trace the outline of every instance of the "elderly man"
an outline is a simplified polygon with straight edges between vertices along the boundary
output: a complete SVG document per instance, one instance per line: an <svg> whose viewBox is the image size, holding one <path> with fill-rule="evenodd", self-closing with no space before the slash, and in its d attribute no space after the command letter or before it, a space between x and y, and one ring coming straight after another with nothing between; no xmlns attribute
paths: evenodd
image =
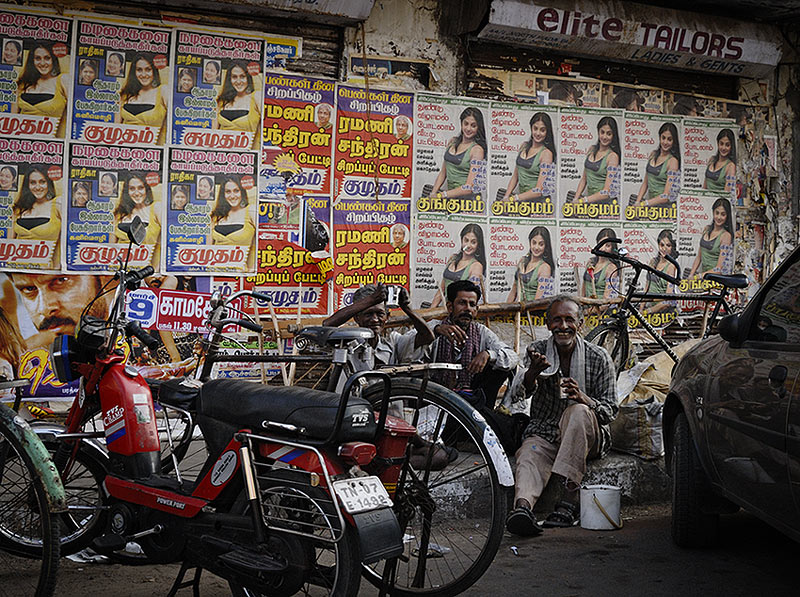
<svg viewBox="0 0 800 597"><path fill-rule="evenodd" d="M460 280L451 283L447 288L447 307L448 315L444 320L434 323L433 331L438 336L429 349L429 359L434 362L461 363L463 367L456 376L454 371L438 375L437 381L462 394L477 408L493 409L499 389L517 366L519 359L514 349L504 343L487 327L475 321L481 294L480 288L470 280Z"/></svg>
<svg viewBox="0 0 800 597"><path fill-rule="evenodd" d="M560 295L554 298L547 311L547 326L552 334L548 339L533 342L527 349L523 365L516 374L509 391L513 400L531 399L531 420L524 433L525 438L516 455L515 506L505 522L510 533L521 536L534 536L542 532L532 510L552 474L563 486L562 498L542 526L563 527L575 525L579 519L579 487L586 469L586 459L601 456L609 449L611 440L609 425L617 413L615 371L609 355L603 348L584 341L579 333L583 320L582 309L577 299L568 295Z"/></svg>

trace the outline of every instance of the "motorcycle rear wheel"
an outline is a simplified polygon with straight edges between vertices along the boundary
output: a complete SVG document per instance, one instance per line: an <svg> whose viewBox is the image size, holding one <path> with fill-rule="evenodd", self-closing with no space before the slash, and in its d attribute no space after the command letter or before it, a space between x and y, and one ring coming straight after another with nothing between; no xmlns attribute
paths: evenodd
<svg viewBox="0 0 800 597"><path fill-rule="evenodd" d="M298 540L311 542L309 549L313 551L313 572L297 593L282 592L281 588L277 587L267 595L273 596L278 595L297 594L313 597L357 597L360 588L361 572L360 550L357 537L353 528L346 527L340 541L333 543L313 540L309 538L302 538ZM228 581L233 597L266 597L267 594L232 581ZM297 503L288 503L283 510L287 513L287 524L302 524L310 521L301 518L309 514L298 514ZM260 479L260 487L262 491L262 501L266 502L282 492L270 492L278 486L266 487ZM319 503L327 502L330 498L325 492L316 488L309 488L308 495L315 500L319 493ZM271 500L272 514L281 509L281 505ZM244 513L249 512L249 507L244 507ZM267 530L271 532L280 533L280 530ZM312 524L321 524L318 520Z"/></svg>
<svg viewBox="0 0 800 597"><path fill-rule="evenodd" d="M404 482L398 485L394 500L394 508L404 534L404 554L398 558L391 595L405 597L419 595L446 597L457 595L467 590L482 576L494 559L503 535L508 496L500 481L484 439L485 428L477 421L483 418L456 394L444 387L434 383L429 383L422 398L417 429L418 436L424 440L456 448L459 456L441 470L415 469L406 461ZM410 378L394 378L392 382L391 400L395 408L401 400L405 419L411 423L417 398L422 388L422 380ZM385 561L363 567L364 575L371 584L381 587ZM366 389L365 396L377 409L382 396L382 387L377 384ZM420 549L427 539L428 550ZM426 557L419 558L424 550Z"/></svg>

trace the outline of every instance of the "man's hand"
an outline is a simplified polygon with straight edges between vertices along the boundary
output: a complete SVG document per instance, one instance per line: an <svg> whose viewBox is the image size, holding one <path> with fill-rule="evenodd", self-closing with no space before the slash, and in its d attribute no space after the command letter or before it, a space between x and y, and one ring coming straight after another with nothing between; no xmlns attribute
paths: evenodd
<svg viewBox="0 0 800 597"><path fill-rule="evenodd" d="M567 399L572 400L578 403L584 404L589 407L593 406L595 402L579 389L577 382L574 378L564 377L561 381L562 388Z"/></svg>
<svg viewBox="0 0 800 597"><path fill-rule="evenodd" d="M399 289L398 302L398 306L404 311L410 307L410 299L408 291L404 287L400 286Z"/></svg>
<svg viewBox="0 0 800 597"><path fill-rule="evenodd" d="M536 377L542 372L549 368L551 364L545 355L537 352L530 347L526 350L530 361L528 371L532 376Z"/></svg>
<svg viewBox="0 0 800 597"><path fill-rule="evenodd" d="M473 374L479 373L483 371L489 361L489 352L485 350L478 353L472 360L467 367L467 371Z"/></svg>
<svg viewBox="0 0 800 597"><path fill-rule="evenodd" d="M467 339L467 332L457 325L444 323L440 323L435 328L435 333L445 338L458 345L463 345Z"/></svg>

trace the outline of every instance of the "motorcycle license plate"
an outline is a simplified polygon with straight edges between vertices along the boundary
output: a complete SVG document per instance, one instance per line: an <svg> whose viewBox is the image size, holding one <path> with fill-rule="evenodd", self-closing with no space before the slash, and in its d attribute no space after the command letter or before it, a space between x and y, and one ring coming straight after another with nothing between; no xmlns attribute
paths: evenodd
<svg viewBox="0 0 800 597"><path fill-rule="evenodd" d="M379 478L371 476L335 481L333 487L336 494L347 512L351 514L367 511L379 508L392 506L392 501Z"/></svg>

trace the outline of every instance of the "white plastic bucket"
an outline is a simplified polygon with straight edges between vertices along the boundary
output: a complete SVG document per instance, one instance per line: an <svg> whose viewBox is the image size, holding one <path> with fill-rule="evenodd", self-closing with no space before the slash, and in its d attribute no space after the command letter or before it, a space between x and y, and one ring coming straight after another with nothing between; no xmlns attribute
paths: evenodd
<svg viewBox="0 0 800 597"><path fill-rule="evenodd" d="M622 528L622 520L620 516L620 505L621 489L615 486L607 485L588 485L581 488L580 499L580 510L581 514L580 523L582 528L590 530L613 530Z"/></svg>

